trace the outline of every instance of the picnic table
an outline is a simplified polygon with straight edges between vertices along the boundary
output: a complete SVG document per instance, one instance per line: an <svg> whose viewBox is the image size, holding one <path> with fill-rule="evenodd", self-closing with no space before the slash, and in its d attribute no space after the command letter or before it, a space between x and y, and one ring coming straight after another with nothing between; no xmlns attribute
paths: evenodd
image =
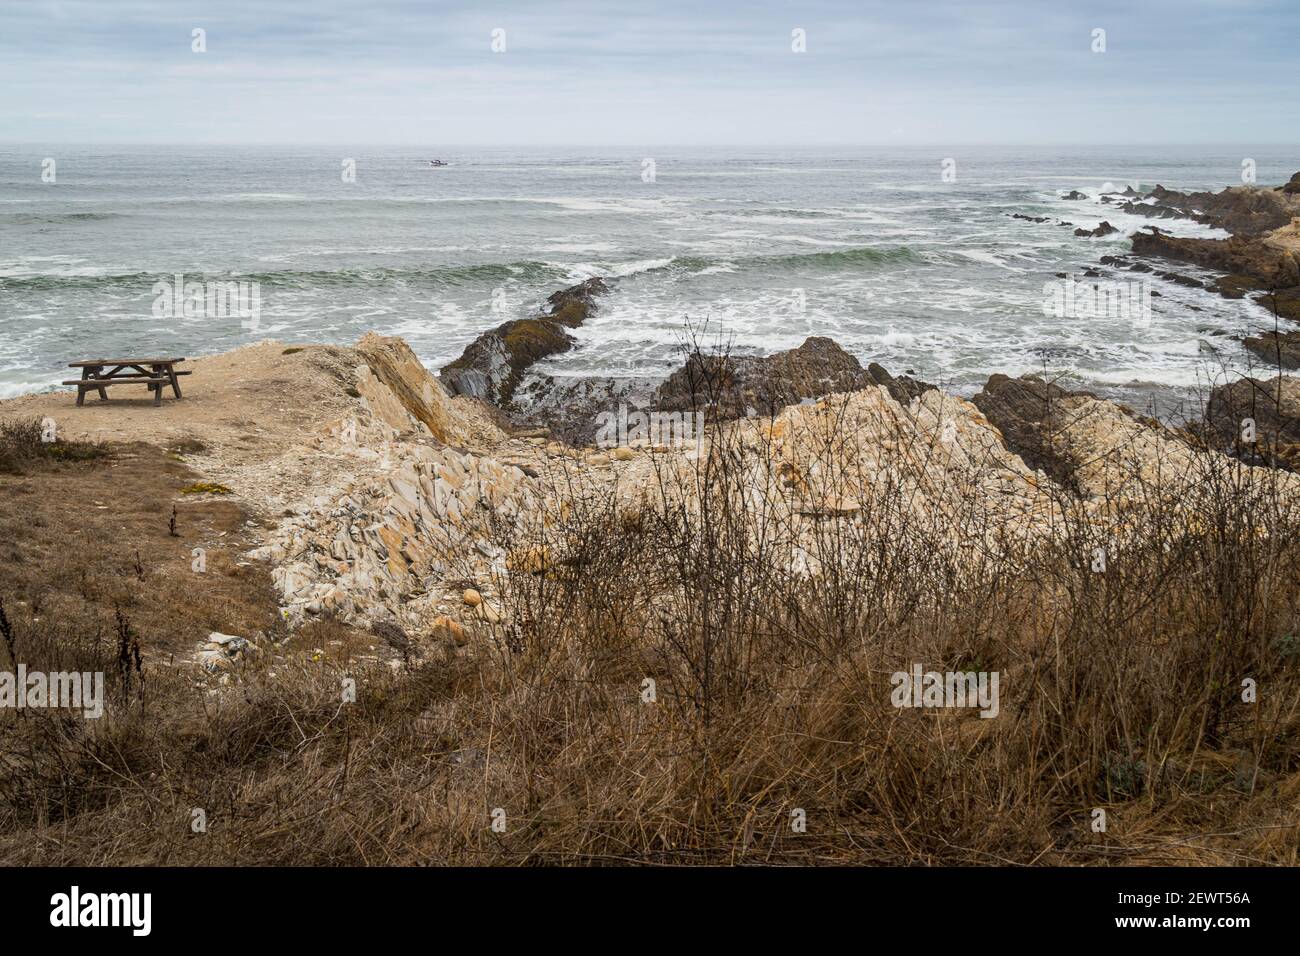
<svg viewBox="0 0 1300 956"><path fill-rule="evenodd" d="M82 406L87 391L96 390L101 400L108 400L106 387L121 384L144 384L153 392L154 406L160 405L163 387L170 385L177 400L182 397L178 376L192 374L188 371L177 371L175 366L187 359L180 357L176 358L110 359L98 359L69 363L69 367L82 369L81 379L64 381L63 385L76 385L78 389L76 404Z"/></svg>

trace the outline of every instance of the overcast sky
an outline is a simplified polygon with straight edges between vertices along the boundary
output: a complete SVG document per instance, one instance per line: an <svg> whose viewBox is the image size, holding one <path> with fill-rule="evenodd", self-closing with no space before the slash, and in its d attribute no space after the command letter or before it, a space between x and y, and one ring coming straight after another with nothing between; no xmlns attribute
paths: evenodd
<svg viewBox="0 0 1300 956"><path fill-rule="evenodd" d="M1295 0L1129 0L1125 2L942 0L938 2L670 0L563 2L547 0L356 0L189 2L185 0L0 0L0 142L545 144L620 145L679 144L1183 143L1262 144L1300 141L1300 3ZM206 53L191 51L195 28L206 30ZM806 33L806 53L792 51L793 30ZM1105 29L1105 53L1093 52L1095 29ZM505 52L492 52L495 29L504 30Z"/></svg>

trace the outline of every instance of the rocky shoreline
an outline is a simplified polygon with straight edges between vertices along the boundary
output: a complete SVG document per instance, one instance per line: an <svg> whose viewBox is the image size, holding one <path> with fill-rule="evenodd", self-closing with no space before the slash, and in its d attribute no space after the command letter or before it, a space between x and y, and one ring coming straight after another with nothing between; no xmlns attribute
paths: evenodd
<svg viewBox="0 0 1300 956"><path fill-rule="evenodd" d="M368 334L352 347L284 347L270 341L197 361L185 402L146 411L128 403L76 409L67 394L31 396L0 403L0 416L52 416L65 434L137 434L154 427L193 437L202 448L185 456L188 465L233 493L262 523L261 541L246 557L267 564L289 625L330 617L373 630L405 655L434 645L473 649L477 635L508 626L502 596L514 577L550 574L567 560L562 530L571 514L598 503L630 514L650 499L698 510L698 475L720 450L744 450L743 493L754 501L746 533L781 555L792 575L817 574L814 541L826 522L859 522L877 488L903 490L911 522L943 532L977 506L1001 548L1059 534L1063 509L1082 508L1098 521L1121 527L1123 502L1156 489L1175 503L1185 482L1205 466L1262 469L1276 475L1290 507L1299 506L1300 379L1277 372L1217 386L1200 417L1173 428L1121 405L1040 377L993 374L970 400L872 362L865 366L829 338L811 337L797 348L763 357L716 354L697 348L663 381L590 380L559 386L532 371L536 362L575 346L571 332L593 315L609 283L593 279L553 294L540 314L486 331L435 378L401 339ZM1155 271L1145 258L1185 261L1223 270L1222 294L1292 296L1300 292L1293 250L1273 232L1215 240L1181 240L1154 230L1135 235L1133 257L1107 257L1106 267ZM1157 207L1262 228L1278 206L1248 190L1221 201L1156 190ZM641 414L704 424L699 432L596 442L601 416ZM283 417L292 406L293 420L250 441L252 423ZM779 541L763 541L771 514L785 530ZM203 648L209 662L230 657L224 648Z"/></svg>
<svg viewBox="0 0 1300 956"><path fill-rule="evenodd" d="M1233 233L1228 239L1185 238L1172 236L1154 225L1132 236L1132 256L1105 256L1099 262L1112 268L1152 273L1181 284L1200 287L1235 300L1247 296L1283 320L1300 321L1300 208L1300 171L1285 185L1269 188L1249 186L1231 187L1218 193L1202 192L1184 193L1157 186L1143 194L1130 187L1121 193L1101 195L1101 202L1115 204L1121 211L1156 219L1188 219ZM1300 330L1265 329L1243 339L1243 345L1266 363L1284 369L1300 368ZM1186 262L1219 273L1219 279L1209 283L1162 268L1168 262ZM1073 193L1062 198L1087 199L1083 193Z"/></svg>

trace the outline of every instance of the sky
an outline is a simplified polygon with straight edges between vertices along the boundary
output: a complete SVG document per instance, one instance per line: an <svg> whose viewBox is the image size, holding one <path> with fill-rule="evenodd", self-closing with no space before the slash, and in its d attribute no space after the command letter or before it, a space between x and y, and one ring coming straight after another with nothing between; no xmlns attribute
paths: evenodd
<svg viewBox="0 0 1300 956"><path fill-rule="evenodd" d="M1300 139L1300 4L1294 0L1131 0L1127 2L943 0L928 2L724 0L466 0L226 0L0 0L0 143L107 143L583 145L1238 144L1291 144ZM194 30L203 30L204 52L195 52Z"/></svg>

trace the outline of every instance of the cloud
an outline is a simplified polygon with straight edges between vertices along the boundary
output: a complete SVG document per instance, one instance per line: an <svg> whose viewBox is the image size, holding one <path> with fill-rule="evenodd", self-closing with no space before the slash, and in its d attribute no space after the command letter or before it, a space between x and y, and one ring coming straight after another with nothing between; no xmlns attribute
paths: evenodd
<svg viewBox="0 0 1300 956"><path fill-rule="evenodd" d="M1044 0L910 4L831 0L801 3L665 0L651 5L507 0L500 2L267 2L238 0L215 4L165 0L57 0L4 7L0 20L0 135L10 141L201 141L280 142L630 143L1003 142L1277 142L1300 128L1300 67L1288 46L1300 32L1300 8L1288 3L1105 2L1069 7ZM796 26L807 32L807 53L793 53L789 35ZM207 30L207 53L190 52L193 28ZM1106 53L1091 52L1092 29L1107 30ZM491 30L505 29L506 52L491 52Z"/></svg>

